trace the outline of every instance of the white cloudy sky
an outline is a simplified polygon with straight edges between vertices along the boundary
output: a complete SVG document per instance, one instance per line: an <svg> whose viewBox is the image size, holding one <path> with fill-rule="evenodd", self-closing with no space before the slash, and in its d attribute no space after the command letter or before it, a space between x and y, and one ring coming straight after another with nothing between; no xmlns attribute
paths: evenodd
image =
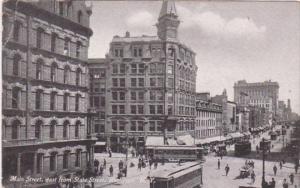
<svg viewBox="0 0 300 188"><path fill-rule="evenodd" d="M196 58L198 67L197 86L197 91L210 91L212 95L220 94L225 87L228 92L229 98L233 99L233 85L237 80L245 79L249 82L255 82L269 80L278 81L280 85L279 94L279 99L284 100L291 99L293 111L300 113L300 15L300 3L292 2L240 2L176 1L176 7L181 23L179 27L179 39L184 43L191 47L197 54ZM114 35L118 35L123 36L128 29L133 37L144 34L151 35L156 35L156 28L155 26L162 2L160 1L99 1L93 3L93 14L91 18L91 26L94 32L90 42L89 57L94 58L105 57L109 47L109 43Z"/></svg>

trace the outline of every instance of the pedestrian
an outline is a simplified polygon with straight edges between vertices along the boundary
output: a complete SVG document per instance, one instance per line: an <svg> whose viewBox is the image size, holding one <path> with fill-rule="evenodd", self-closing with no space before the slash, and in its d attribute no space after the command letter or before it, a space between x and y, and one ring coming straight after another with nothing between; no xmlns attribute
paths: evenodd
<svg viewBox="0 0 300 188"><path fill-rule="evenodd" d="M280 169L282 169L282 161L279 162Z"/></svg>
<svg viewBox="0 0 300 188"><path fill-rule="evenodd" d="M294 174L292 172L289 177L290 179L291 184L293 185L294 181Z"/></svg>
<svg viewBox="0 0 300 188"><path fill-rule="evenodd" d="M119 171L122 170L123 166L123 161L121 159L118 166L119 166Z"/></svg>
<svg viewBox="0 0 300 188"><path fill-rule="evenodd" d="M123 170L124 174L125 177L127 177L127 166L126 164Z"/></svg>
<svg viewBox="0 0 300 188"><path fill-rule="evenodd" d="M220 160L218 158L217 166L218 164L218 169L220 169Z"/></svg>
<svg viewBox="0 0 300 188"><path fill-rule="evenodd" d="M150 171L153 163L152 159L151 158L149 161L149 165Z"/></svg>
<svg viewBox="0 0 300 188"><path fill-rule="evenodd" d="M99 175L102 176L103 174L103 168L104 170L103 165L100 165Z"/></svg>
<svg viewBox="0 0 300 188"><path fill-rule="evenodd" d="M270 188L275 188L276 183L273 177L272 180L270 184Z"/></svg>
<svg viewBox="0 0 300 188"><path fill-rule="evenodd" d="M141 172L142 163L140 160L138 163L138 168Z"/></svg>
<svg viewBox="0 0 300 188"><path fill-rule="evenodd" d="M99 162L96 158L94 161L95 174L96 173L97 174L100 162L99 164Z"/></svg>
<svg viewBox="0 0 300 188"><path fill-rule="evenodd" d="M283 181L283 188L288 188L288 184L285 178Z"/></svg>
<svg viewBox="0 0 300 188"><path fill-rule="evenodd" d="M230 168L228 165L228 163L225 168L226 176L228 175Z"/></svg>
<svg viewBox="0 0 300 188"><path fill-rule="evenodd" d="M296 175L299 167L299 164L297 162L295 165L295 173Z"/></svg>
<svg viewBox="0 0 300 188"><path fill-rule="evenodd" d="M104 158L103 165L103 169L106 169L106 160Z"/></svg>
<svg viewBox="0 0 300 188"><path fill-rule="evenodd" d="M154 169L157 169L158 164L158 160L157 158L154 162Z"/></svg>
<svg viewBox="0 0 300 188"><path fill-rule="evenodd" d="M109 169L110 173L110 177L114 176L113 175L113 166L111 165Z"/></svg>
<svg viewBox="0 0 300 188"><path fill-rule="evenodd" d="M274 174L276 177L277 169L276 164L275 166L274 164L273 169Z"/></svg>
<svg viewBox="0 0 300 188"><path fill-rule="evenodd" d="M252 184L254 184L256 175L255 175L254 171L252 171L251 176Z"/></svg>

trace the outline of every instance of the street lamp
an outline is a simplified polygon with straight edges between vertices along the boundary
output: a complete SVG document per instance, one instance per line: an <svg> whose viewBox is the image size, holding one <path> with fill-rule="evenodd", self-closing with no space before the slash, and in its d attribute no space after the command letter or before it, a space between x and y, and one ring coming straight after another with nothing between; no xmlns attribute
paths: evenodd
<svg viewBox="0 0 300 188"><path fill-rule="evenodd" d="M265 142L265 138L263 138L262 140L262 144L263 148L262 146L263 151L262 156L263 163L262 174L262 188L267 188L268 186L268 185L265 180L265 151L266 147Z"/></svg>

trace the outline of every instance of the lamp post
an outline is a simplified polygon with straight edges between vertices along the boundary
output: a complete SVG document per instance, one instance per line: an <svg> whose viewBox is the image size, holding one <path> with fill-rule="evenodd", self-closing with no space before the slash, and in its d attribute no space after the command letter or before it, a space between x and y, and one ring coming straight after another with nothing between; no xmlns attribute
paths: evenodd
<svg viewBox="0 0 300 188"><path fill-rule="evenodd" d="M262 146L263 144L262 150L263 148L262 158L263 162L262 175L262 188L267 188L267 185L265 179L265 148L266 150L265 142L265 138L263 138L262 141Z"/></svg>

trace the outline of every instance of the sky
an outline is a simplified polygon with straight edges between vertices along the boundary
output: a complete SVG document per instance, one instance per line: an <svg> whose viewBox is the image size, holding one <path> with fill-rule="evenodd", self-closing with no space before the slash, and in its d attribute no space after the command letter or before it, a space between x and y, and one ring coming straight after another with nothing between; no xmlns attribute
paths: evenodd
<svg viewBox="0 0 300 188"><path fill-rule="evenodd" d="M291 99L292 110L300 115L300 10L300 3L294 2L248 2L194 1L175 1L179 21L178 37L181 42L189 46L196 54L196 62L198 67L196 91L201 92L210 92L212 96L222 93L226 88L229 99L233 100L233 84L239 80L245 80L249 82L260 82L268 80L277 81L279 85L279 100ZM90 40L89 58L103 58L109 49L109 45L114 35L124 36L126 31L129 31L131 36L156 35L157 31L155 26L163 1L93 1L93 12L90 23L94 33Z"/></svg>

